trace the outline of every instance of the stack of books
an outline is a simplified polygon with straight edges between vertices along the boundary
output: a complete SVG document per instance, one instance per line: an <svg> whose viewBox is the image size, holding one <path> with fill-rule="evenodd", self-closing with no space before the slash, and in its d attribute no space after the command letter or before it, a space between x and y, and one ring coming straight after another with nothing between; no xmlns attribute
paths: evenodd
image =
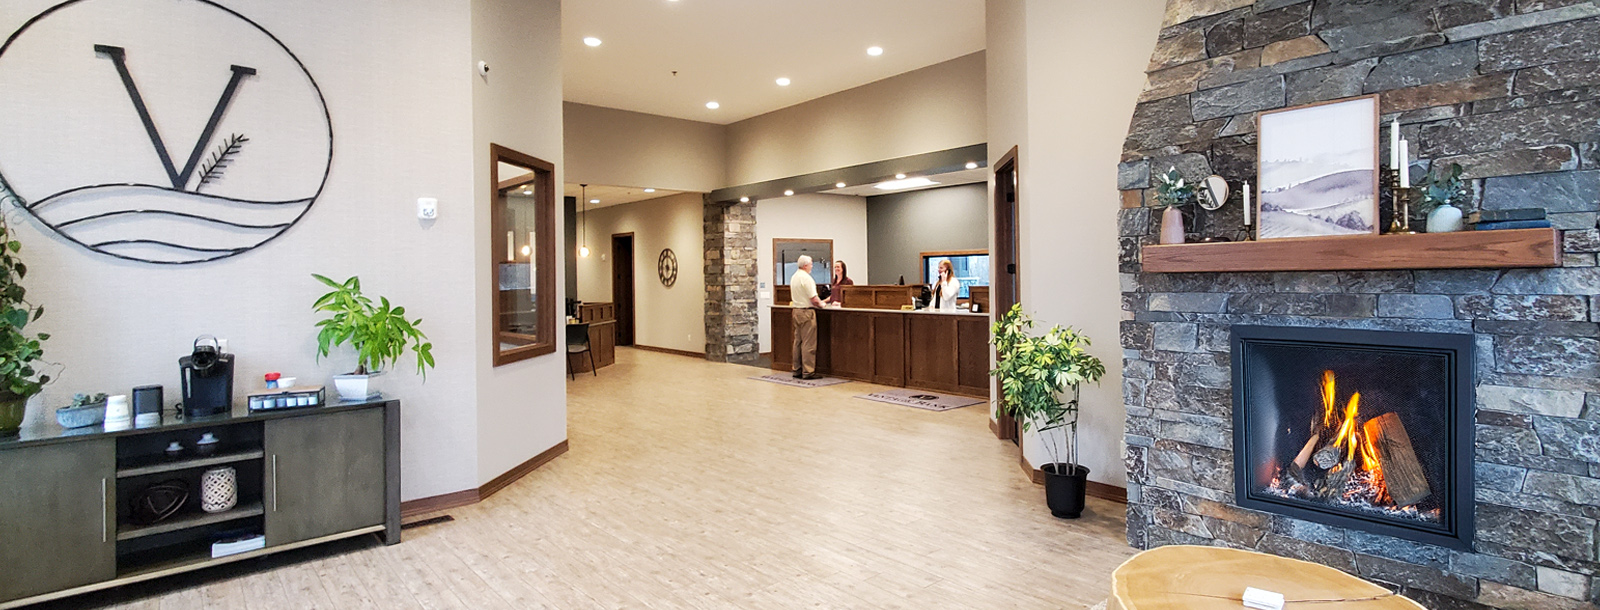
<svg viewBox="0 0 1600 610"><path fill-rule="evenodd" d="M1503 230L1514 229L1547 228L1552 226L1546 215L1545 208L1524 208L1522 209L1496 210L1486 210L1469 215L1468 222L1476 230Z"/></svg>

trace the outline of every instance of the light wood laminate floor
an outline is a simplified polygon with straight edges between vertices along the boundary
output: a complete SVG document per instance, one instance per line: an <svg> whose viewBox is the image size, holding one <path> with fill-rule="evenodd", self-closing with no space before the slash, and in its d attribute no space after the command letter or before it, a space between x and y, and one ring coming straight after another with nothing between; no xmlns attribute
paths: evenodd
<svg viewBox="0 0 1600 610"><path fill-rule="evenodd" d="M937 413L853 398L879 386L857 383L805 390L747 379L763 370L620 348L616 365L568 383L570 451L481 504L447 511L457 520L405 531L405 543L385 548L369 537L44 605L48 608L114 607L148 609L257 608L1084 608L1107 597L1110 571L1133 553L1124 543L1123 505L1091 498L1082 520L1057 520L1045 510L1042 489L1023 478L1014 446L991 436L984 405Z"/></svg>

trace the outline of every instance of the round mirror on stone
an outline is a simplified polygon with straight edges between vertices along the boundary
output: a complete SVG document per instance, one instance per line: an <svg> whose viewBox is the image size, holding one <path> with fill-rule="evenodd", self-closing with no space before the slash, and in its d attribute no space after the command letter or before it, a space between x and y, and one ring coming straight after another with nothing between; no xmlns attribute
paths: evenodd
<svg viewBox="0 0 1600 610"><path fill-rule="evenodd" d="M1217 175L1211 175L1202 181L1198 199L1200 206L1209 211L1213 211L1222 207L1230 195L1230 187L1225 179Z"/></svg>

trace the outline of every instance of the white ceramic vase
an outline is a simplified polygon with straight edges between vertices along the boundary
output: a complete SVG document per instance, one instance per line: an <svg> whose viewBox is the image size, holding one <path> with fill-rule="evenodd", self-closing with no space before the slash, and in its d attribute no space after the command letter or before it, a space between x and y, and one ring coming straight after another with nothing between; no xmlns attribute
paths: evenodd
<svg viewBox="0 0 1600 610"><path fill-rule="evenodd" d="M1443 204L1434 209L1427 217L1426 228L1427 233L1441 233L1461 231L1464 227L1463 211L1453 205Z"/></svg>
<svg viewBox="0 0 1600 610"><path fill-rule="evenodd" d="M233 467L221 467L208 470L203 473L200 481L201 493L201 509L207 513L217 513L230 510L238 505L237 472Z"/></svg>

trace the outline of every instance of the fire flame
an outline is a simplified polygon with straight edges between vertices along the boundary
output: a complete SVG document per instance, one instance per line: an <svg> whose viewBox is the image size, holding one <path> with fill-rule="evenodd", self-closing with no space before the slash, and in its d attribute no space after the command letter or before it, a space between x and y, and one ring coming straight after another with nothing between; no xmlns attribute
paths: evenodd
<svg viewBox="0 0 1600 610"><path fill-rule="evenodd" d="M1360 392L1353 393L1341 415L1336 408L1336 385L1334 371L1328 370L1323 373L1321 396L1324 408L1323 423L1325 429L1337 430L1332 447L1344 453L1343 464L1350 464L1369 474L1378 497L1384 501L1388 501L1388 494L1376 448L1359 423ZM1344 465L1334 466L1333 472L1342 469ZM1356 460L1359 453L1360 461Z"/></svg>

